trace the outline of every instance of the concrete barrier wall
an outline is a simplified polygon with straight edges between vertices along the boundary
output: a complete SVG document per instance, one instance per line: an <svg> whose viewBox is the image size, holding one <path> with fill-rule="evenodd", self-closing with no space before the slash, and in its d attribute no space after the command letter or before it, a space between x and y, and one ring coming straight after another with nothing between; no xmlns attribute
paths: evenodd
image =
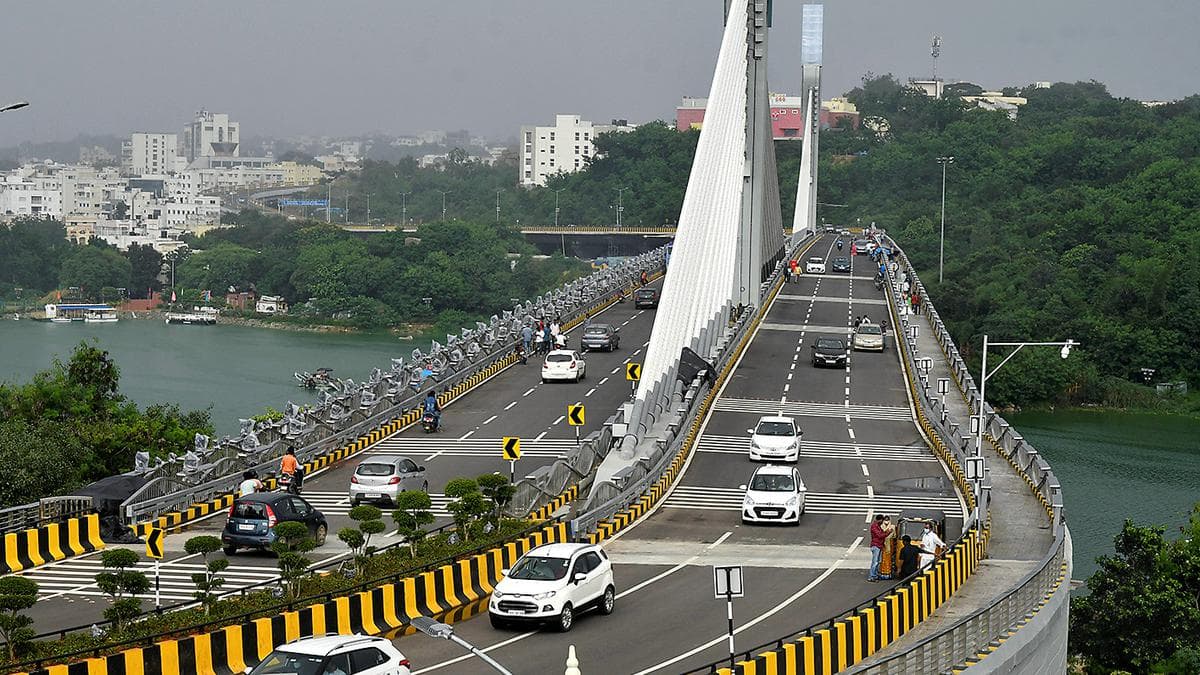
<svg viewBox="0 0 1200 675"><path fill-rule="evenodd" d="M501 570L511 567L519 557L532 548L548 543L568 541L566 523L555 523L522 538L426 572L364 591L307 606L301 609L225 627L211 632L155 642L146 646L130 648L115 654L27 671L26 675L231 675L255 664L277 646L302 637L327 633L349 634L354 633L380 634L404 628L415 615L435 616L452 610L465 612L488 596L501 577Z"/></svg>
<svg viewBox="0 0 1200 675"><path fill-rule="evenodd" d="M104 543L100 538L98 514L91 514L16 532L11 532L3 535L3 556L0 560L0 574L12 573L104 548Z"/></svg>

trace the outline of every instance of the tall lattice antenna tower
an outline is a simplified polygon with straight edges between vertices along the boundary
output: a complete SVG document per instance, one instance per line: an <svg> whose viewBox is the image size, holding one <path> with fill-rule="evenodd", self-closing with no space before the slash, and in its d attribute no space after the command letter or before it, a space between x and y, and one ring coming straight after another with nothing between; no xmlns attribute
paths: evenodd
<svg viewBox="0 0 1200 675"><path fill-rule="evenodd" d="M936 35L932 37L931 54L933 65L933 74L932 79L936 84L937 78L936 64L941 50L941 37Z"/></svg>

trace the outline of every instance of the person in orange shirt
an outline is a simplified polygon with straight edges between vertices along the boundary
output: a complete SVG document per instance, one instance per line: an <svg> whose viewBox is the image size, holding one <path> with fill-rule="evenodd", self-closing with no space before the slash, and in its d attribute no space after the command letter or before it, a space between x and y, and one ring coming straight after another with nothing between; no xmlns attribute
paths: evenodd
<svg viewBox="0 0 1200 675"><path fill-rule="evenodd" d="M281 477L287 475L289 482L288 487L288 491L298 493L300 485L300 477L298 474L299 463L295 455L295 450L293 446L289 446L286 451L282 459L280 469Z"/></svg>

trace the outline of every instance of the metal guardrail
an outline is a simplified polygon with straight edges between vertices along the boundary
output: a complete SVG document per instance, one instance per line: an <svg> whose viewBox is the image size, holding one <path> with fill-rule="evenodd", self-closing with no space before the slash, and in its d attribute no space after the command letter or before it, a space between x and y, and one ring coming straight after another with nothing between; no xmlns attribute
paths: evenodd
<svg viewBox="0 0 1200 675"><path fill-rule="evenodd" d="M1068 543L1061 486L1047 462L988 405L984 428L986 437L1029 483L1047 510L1054 531L1054 543L1035 569L1028 573L1009 591L995 600L991 605L978 610L931 636L868 667L850 671L877 674L945 672L985 649L991 642L1009 630L1036 608L1061 581ZM974 381L936 310L906 256L901 251L898 257L904 267L912 288L922 296L928 322L951 367L957 386L973 412L979 409L979 400ZM964 449L971 439L966 439L961 445Z"/></svg>
<svg viewBox="0 0 1200 675"><path fill-rule="evenodd" d="M43 525L93 513L93 497L66 496L44 498L34 503L16 506L0 510L0 533L7 533L36 528Z"/></svg>

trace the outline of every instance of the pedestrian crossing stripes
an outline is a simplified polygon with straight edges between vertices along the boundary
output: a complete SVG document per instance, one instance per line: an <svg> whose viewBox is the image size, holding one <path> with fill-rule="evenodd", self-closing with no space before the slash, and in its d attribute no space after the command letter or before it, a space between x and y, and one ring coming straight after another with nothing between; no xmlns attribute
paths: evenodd
<svg viewBox="0 0 1200 675"><path fill-rule="evenodd" d="M719 398L714 405L714 409L718 411L750 413L756 414L789 415L823 417L842 417L846 416L876 420L893 421L912 421L911 413L908 407L855 404L850 405L830 403L790 401L782 403L776 400L760 399Z"/></svg>
<svg viewBox="0 0 1200 675"><path fill-rule="evenodd" d="M851 443L803 440L801 444L801 458L844 459L872 461L938 462L937 458L923 445L909 446L863 443ZM735 454L744 455L748 453L750 440L748 436L730 436L706 434L700 438L697 448L698 452Z"/></svg>
<svg viewBox="0 0 1200 675"><path fill-rule="evenodd" d="M48 600L60 597L102 598L107 597L96 585L94 576L104 571L100 555L66 560L56 564L40 567L21 574L39 584L39 600ZM160 568L160 584L162 601L174 603L194 600L195 585L190 574L204 572L205 566L199 557L191 557L188 562L163 562ZM263 565L238 564L235 557L232 564L218 575L226 581L220 589L223 593L274 580L278 577L278 570L273 560L262 560ZM136 566L136 570L144 573L154 582L154 565L152 561L141 561ZM136 596L153 602L154 593L152 589L149 593Z"/></svg>
<svg viewBox="0 0 1200 675"><path fill-rule="evenodd" d="M949 515L962 515L961 504L957 498L932 495L851 494L808 492L805 497L805 513L810 514L857 516L862 517L870 513L897 514L904 510L919 509L938 509ZM677 487L664 503L664 508L722 511L741 511L745 489L733 488L682 485Z"/></svg>
<svg viewBox="0 0 1200 675"><path fill-rule="evenodd" d="M449 456L454 457L485 457L500 458L503 445L503 438L479 438L475 437L463 439L447 438L432 438L393 436L379 442L366 452L367 455L410 455L417 457ZM565 458L567 452L577 447L575 439L545 439L521 438L521 457Z"/></svg>
<svg viewBox="0 0 1200 675"><path fill-rule="evenodd" d="M301 495L304 499L328 518L332 516L348 516L352 506L347 492L329 492L302 490ZM437 493L429 493L432 504L430 511L435 517L441 517L450 516L445 506L452 500L443 494ZM384 523L390 523L390 513L393 509L389 503L385 502L373 503L385 512Z"/></svg>

